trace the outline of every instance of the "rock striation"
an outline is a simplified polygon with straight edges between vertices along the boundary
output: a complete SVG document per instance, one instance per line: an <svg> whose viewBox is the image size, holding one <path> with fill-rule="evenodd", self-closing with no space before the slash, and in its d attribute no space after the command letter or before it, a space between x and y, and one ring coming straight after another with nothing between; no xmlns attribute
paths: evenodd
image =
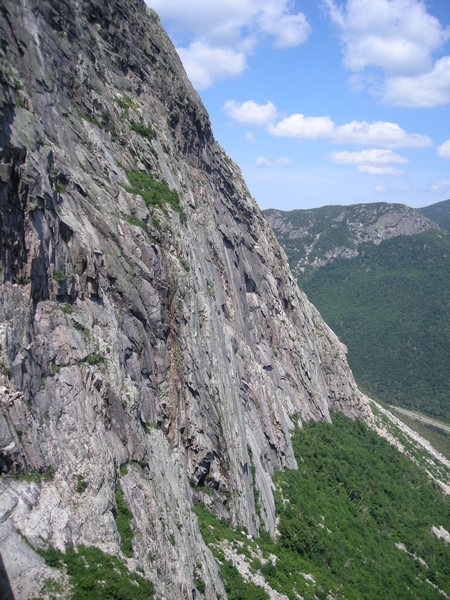
<svg viewBox="0 0 450 600"><path fill-rule="evenodd" d="M200 598L194 578L202 576L206 598L226 597L216 562L201 537L193 507L195 499L256 535L262 526L273 534L275 523L271 478L275 469L296 468L289 431L312 419L329 419L333 409L355 418L369 410L348 369L343 346L296 285L275 236L250 195L239 170L214 139L207 112L186 77L175 50L154 13L139 0L47 0L1 1L0 253L1 260L0 335L0 549L15 595L31 599L47 580L59 577L35 551L43 547L95 546L124 558L117 522L117 489L131 513L132 554L127 563L153 582L157 598Z"/></svg>

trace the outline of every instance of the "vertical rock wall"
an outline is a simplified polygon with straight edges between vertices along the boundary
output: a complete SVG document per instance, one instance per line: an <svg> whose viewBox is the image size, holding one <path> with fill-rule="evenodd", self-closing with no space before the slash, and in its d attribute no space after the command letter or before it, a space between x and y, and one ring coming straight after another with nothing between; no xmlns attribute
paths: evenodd
<svg viewBox="0 0 450 600"><path fill-rule="evenodd" d="M115 494L119 484L132 515L133 547L132 566L140 566L163 598L192 597L199 568L206 585L206 597L226 596L215 563L201 538L192 506L193 499L201 500L217 513L257 533L261 525L273 533L275 520L270 478L276 468L296 468L289 431L311 419L329 419L333 409L354 417L368 410L347 366L344 348L294 283L284 255L246 187L240 172L213 139L209 119L156 15L138 1L1 1L1 56L0 247L2 285L0 295L0 467L5 475L0 482L0 549L15 586L24 597L31 597L30 589L49 574L42 560L20 539L22 533L34 549L42 546L97 545L107 552L120 553ZM16 480L12 473L37 473L40 482ZM259 491L259 511L255 506L255 485Z"/></svg>

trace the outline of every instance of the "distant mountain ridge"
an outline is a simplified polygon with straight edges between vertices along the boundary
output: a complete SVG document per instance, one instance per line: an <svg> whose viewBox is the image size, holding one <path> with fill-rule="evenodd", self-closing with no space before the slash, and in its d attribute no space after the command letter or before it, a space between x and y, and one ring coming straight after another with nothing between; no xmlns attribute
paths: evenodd
<svg viewBox="0 0 450 600"><path fill-rule="evenodd" d="M439 231L439 226L417 210L401 204L375 203L371 204L359 204L348 206L332 205L314 209L286 211L270 209L263 211L287 253L292 271L297 276L307 269L322 267L337 258L354 258L360 254L360 248L363 244L370 243L377 245L388 239L402 235L413 235L429 231Z"/></svg>
<svg viewBox="0 0 450 600"><path fill-rule="evenodd" d="M300 285L334 331L347 346L349 363L359 384L371 395L389 403L415 408L446 418L450 418L449 397L448 359L450 349L450 234L426 217L422 211L397 204L378 203L349 206L327 206L316 209L291 211L267 210L265 214L287 254L290 265ZM448 204L440 203L427 209L428 214L438 214L442 225Z"/></svg>
<svg viewBox="0 0 450 600"><path fill-rule="evenodd" d="M424 215L429 219L435 222L442 228L450 232L450 199L440 202L418 209Z"/></svg>

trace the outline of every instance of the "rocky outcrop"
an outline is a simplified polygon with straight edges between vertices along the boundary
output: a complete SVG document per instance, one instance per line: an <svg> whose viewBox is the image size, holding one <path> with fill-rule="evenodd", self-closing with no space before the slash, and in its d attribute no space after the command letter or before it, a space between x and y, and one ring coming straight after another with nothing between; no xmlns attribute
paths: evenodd
<svg viewBox="0 0 450 600"><path fill-rule="evenodd" d="M289 256L291 269L297 276L306 270L320 268L339 258L351 259L359 255L362 245L368 243L379 245L384 241L399 236L410 236L429 231L440 231L439 226L424 216L420 211L401 204L373 203L347 206L326 206L318 209L296 210L289 212L271 209L263 212Z"/></svg>
<svg viewBox="0 0 450 600"><path fill-rule="evenodd" d="M226 597L218 569L200 534L192 503L199 499L217 513L257 534L261 526L273 533L275 520L271 478L275 469L296 467L290 440L291 429L311 419L330 419L330 410L341 410L353 418L369 410L348 369L344 348L297 287L286 264L285 255L249 193L240 172L213 138L209 119L155 13L138 0L1 1L1 89L0 238L1 273L0 320L1 405L0 420L0 549L15 592L26 598L36 593L36 586L57 575L34 551L41 547L95 546L123 557L117 522L117 489L130 510L133 547L129 565L153 581L158 598L190 598L196 595L195 578L201 574L207 598Z"/></svg>

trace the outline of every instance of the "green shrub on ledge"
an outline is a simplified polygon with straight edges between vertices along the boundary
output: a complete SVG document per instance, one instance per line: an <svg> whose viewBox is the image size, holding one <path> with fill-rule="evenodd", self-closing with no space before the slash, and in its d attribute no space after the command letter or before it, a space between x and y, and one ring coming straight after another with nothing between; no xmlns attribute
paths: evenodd
<svg viewBox="0 0 450 600"><path fill-rule="evenodd" d="M89 365L95 365L104 362L105 358L101 355L97 353L92 353L87 356L86 361Z"/></svg>
<svg viewBox="0 0 450 600"><path fill-rule="evenodd" d="M57 282L59 283L65 281L66 279L66 277L63 272L59 271L55 271L53 274L53 279Z"/></svg>
<svg viewBox="0 0 450 600"><path fill-rule="evenodd" d="M155 137L156 133L154 129L150 126L146 126L143 122L130 121L130 128L141 136L144 137L150 141Z"/></svg>
<svg viewBox="0 0 450 600"><path fill-rule="evenodd" d="M134 169L127 172L131 187L127 188L130 193L141 195L148 207L160 207L165 213L168 204L173 210L179 214L180 220L183 224L186 221L184 213L180 203L178 193L174 190L170 190L166 181L155 181L148 172L142 172Z"/></svg>
<svg viewBox="0 0 450 600"><path fill-rule="evenodd" d="M71 584L71 598L85 600L104 598L127 600L145 600L153 598L153 584L136 573L130 572L119 558L105 554L99 548L78 546L77 550L72 547L67 548L65 554L51 547L44 551L39 551L48 566L59 569L65 568Z"/></svg>

